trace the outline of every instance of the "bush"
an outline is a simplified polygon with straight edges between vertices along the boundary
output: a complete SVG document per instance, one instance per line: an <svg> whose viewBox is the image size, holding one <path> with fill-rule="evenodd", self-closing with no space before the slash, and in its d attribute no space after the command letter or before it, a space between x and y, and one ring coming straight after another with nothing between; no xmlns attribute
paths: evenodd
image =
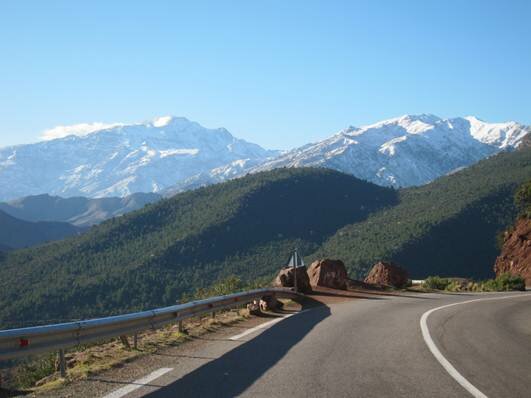
<svg viewBox="0 0 531 398"><path fill-rule="evenodd" d="M522 216L526 217L531 218L531 181L528 181L519 188L515 195L515 203L519 209Z"/></svg>
<svg viewBox="0 0 531 398"><path fill-rule="evenodd" d="M446 278L442 278L438 276L431 276L427 277L422 285L424 288L440 290L444 290L449 286L450 282L450 280Z"/></svg>
<svg viewBox="0 0 531 398"><path fill-rule="evenodd" d="M453 280L449 282L445 289L445 290L453 292L458 292L462 290L462 283L456 280Z"/></svg>
<svg viewBox="0 0 531 398"><path fill-rule="evenodd" d="M495 280L497 291L509 291L513 290L524 291L525 289L525 281L521 276L512 275L508 273L504 273L497 277Z"/></svg>

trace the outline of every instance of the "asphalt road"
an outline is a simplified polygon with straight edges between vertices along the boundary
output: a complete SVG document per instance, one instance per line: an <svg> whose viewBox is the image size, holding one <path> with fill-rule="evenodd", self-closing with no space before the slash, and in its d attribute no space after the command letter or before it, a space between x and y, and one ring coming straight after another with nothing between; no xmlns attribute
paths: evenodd
<svg viewBox="0 0 531 398"><path fill-rule="evenodd" d="M228 397L237 396L260 397L465 397L471 396L443 367L430 351L422 335L419 321L423 313L438 306L481 298L481 300L445 308L433 312L426 321L433 341L442 354L461 376L488 397L531 397L531 293L473 294L450 295L428 294L391 297L374 295L373 299L355 300L314 308L276 323L270 327L250 333L234 342L229 339L220 339L200 348L196 355L204 361L192 366L177 357L160 377L125 396L129 398L144 396L151 398L174 397ZM486 298L498 298L513 295L510 299L482 300Z"/></svg>

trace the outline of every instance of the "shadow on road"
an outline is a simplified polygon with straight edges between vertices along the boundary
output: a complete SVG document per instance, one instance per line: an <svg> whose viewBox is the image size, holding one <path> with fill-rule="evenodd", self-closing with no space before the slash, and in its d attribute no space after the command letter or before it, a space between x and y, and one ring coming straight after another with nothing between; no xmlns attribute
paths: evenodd
<svg viewBox="0 0 531 398"><path fill-rule="evenodd" d="M320 322L330 315L330 308L307 298L303 303L302 310L312 308L312 310L288 318L266 330L256 337L218 358L202 366L169 385L147 395L151 398L188 396L192 397L233 397L243 392L273 366L295 345Z"/></svg>

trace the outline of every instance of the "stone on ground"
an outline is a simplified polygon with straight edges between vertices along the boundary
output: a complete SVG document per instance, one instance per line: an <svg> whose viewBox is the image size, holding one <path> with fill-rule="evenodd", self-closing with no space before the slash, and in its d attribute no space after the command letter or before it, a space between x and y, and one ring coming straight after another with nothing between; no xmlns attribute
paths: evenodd
<svg viewBox="0 0 531 398"><path fill-rule="evenodd" d="M279 287L294 287L294 277L295 273L293 267L286 267L281 269L274 282L274 286ZM297 282L297 288L299 292L307 293L312 291L306 267L302 266L296 268Z"/></svg>
<svg viewBox="0 0 531 398"><path fill-rule="evenodd" d="M369 273L364 282L370 284L376 285L393 287L398 288L406 286L408 282L408 274L406 270L395 264L388 262L379 262L373 266Z"/></svg>
<svg viewBox="0 0 531 398"><path fill-rule="evenodd" d="M317 260L311 264L308 270L308 274L311 286L315 288L319 286L345 290L347 289L348 275L344 263L340 260L322 259L324 260Z"/></svg>

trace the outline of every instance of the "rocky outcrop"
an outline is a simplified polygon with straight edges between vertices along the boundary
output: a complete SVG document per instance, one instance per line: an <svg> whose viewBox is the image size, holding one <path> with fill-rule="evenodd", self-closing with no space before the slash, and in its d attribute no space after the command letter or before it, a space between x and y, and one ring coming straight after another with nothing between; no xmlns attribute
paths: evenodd
<svg viewBox="0 0 531 398"><path fill-rule="evenodd" d="M408 274L406 270L395 264L387 262L379 262L373 266L368 275L365 279L365 283L384 286L397 287L397 288L406 286L408 282Z"/></svg>
<svg viewBox="0 0 531 398"><path fill-rule="evenodd" d="M494 270L497 276L506 273L520 276L525 279L526 286L531 286L531 220L527 218L523 218L518 220L513 231L505 233L504 242L501 253L496 260Z"/></svg>
<svg viewBox="0 0 531 398"><path fill-rule="evenodd" d="M346 290L348 278L346 269L344 263L340 260L322 259L324 260L317 260L311 264L308 270L308 274L311 286L314 287L319 287L317 286Z"/></svg>
<svg viewBox="0 0 531 398"><path fill-rule="evenodd" d="M274 286L279 287L294 287L294 277L295 273L293 267L286 267L281 269L274 282ZM296 268L297 284L297 291L305 293L312 291L306 267L302 266Z"/></svg>

